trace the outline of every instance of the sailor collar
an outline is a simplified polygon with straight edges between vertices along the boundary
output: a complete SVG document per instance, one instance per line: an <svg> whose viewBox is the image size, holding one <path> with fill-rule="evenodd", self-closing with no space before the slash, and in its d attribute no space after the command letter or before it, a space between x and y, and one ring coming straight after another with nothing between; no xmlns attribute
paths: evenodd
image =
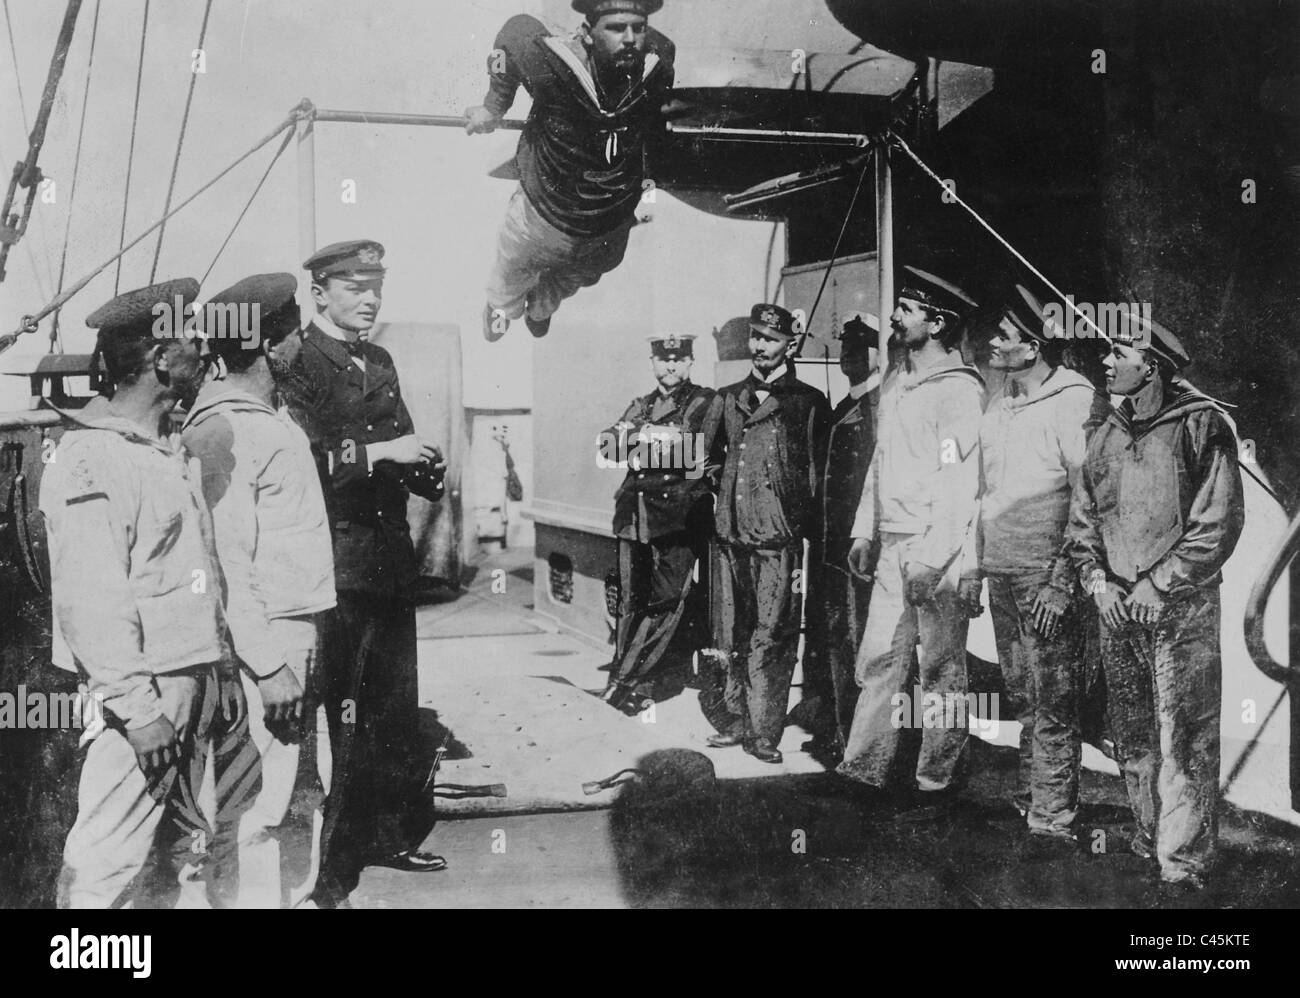
<svg viewBox="0 0 1300 998"><path fill-rule="evenodd" d="M566 41L553 35L547 35L540 40L568 66L592 104L602 116L614 117L619 108L609 109L602 107L594 79L586 62L578 56ZM652 51L646 53L640 82L642 86L661 61L659 55Z"/></svg>
<svg viewBox="0 0 1300 998"><path fill-rule="evenodd" d="M137 423L124 417L109 415L85 420L76 412L51 405L49 406L76 429L87 430L98 430L116 433L130 442L145 445L158 450L171 457L177 456L177 451L174 435L164 438L149 435L143 431Z"/></svg>

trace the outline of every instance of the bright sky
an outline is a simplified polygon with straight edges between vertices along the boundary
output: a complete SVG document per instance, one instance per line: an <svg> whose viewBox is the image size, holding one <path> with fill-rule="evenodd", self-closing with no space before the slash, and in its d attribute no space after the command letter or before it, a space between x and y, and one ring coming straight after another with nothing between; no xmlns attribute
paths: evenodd
<svg viewBox="0 0 1300 998"><path fill-rule="evenodd" d="M205 42L206 74L199 74L176 187L179 202L283 120L304 95L326 108L456 114L482 99L486 51L506 16L541 4L524 0L389 0L380 5L334 0L290 4L279 0L220 0L214 5ZM466 333L467 404L528 404L531 342L515 337L509 356L482 357L479 293L493 254L495 227L513 186L486 174L513 151L515 132L471 139L456 130L320 124L317 128L317 243L353 237L372 237L386 244L389 271L382 320L456 321ZM65 286L103 262L118 246L144 0L111 0L100 13L81 169L68 244ZM203 10L200 0L151 4L127 224L128 240L161 215ZM95 1L85 0L39 164L56 183L54 205L37 203L29 235L10 252L7 279L0 286L0 325L6 333L53 295L64 239ZM202 289L210 294L253 272L282 270L299 273L295 146L290 144ZM167 225L157 279L204 274L279 143L254 155ZM65 4L33 0L8 0L28 125L36 112ZM7 34L0 50L0 157L5 171L26 152L26 137ZM115 293L111 267L66 306L61 323L66 351L87 352L94 341L83 317ZM157 236L150 236L122 260L121 289L148 284ZM27 387L17 378L0 378L0 410L21 406ZM5 356L38 354L47 349L46 325ZM342 203L342 183L356 181L357 204Z"/></svg>
<svg viewBox="0 0 1300 998"><path fill-rule="evenodd" d="M214 3L176 186L176 201L186 197L278 124L304 96L323 108L456 114L481 101L486 82L485 59L498 27L514 12L546 13L567 26L579 20L565 0L389 0L382 4L340 0L220 0ZM316 128L317 244L364 236L384 243L389 270L381 321L454 322L463 330L466 405L529 405L532 343L521 327L491 348L481 338L482 289L494 252L496 229L514 185L486 175L513 154L517 132L471 138L454 129L318 124ZM106 260L118 247L144 0L102 2L80 173L67 248L65 287ZM72 192L73 166L96 0L85 0L39 164L56 183L54 204L37 203L29 235L10 252L7 279L0 286L0 332L9 332L54 295ZM161 215L204 6L202 0L151 3L126 231L128 240ZM790 47L844 51L857 40L831 21L820 0L790 0L760 6L751 0L675 0L654 20L682 46ZM251 273L282 270L299 273L295 145L290 144L202 288L208 295ZM27 148L16 78L29 124L36 112L65 5L54 0L7 0L17 51L17 76L6 30L0 49L0 163L6 173ZM252 157L167 224L157 279L203 275L273 155L275 142ZM115 293L112 266L70 302L61 315L65 350L86 353L94 340L83 318ZM156 234L124 256L121 290L149 284ZM0 410L21 407L27 395L25 380L0 376ZM48 346L46 323L0 361L43 353ZM716 229L716 221L679 209L675 225ZM704 251L698 237L673 234L671 242ZM343 181L356 181L356 204L342 203ZM769 230L764 228L754 242L761 253ZM523 93L511 116L527 113Z"/></svg>

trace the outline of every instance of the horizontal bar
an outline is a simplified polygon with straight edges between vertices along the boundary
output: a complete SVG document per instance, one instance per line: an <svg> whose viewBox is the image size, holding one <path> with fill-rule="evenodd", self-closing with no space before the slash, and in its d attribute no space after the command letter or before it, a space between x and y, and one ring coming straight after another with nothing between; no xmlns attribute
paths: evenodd
<svg viewBox="0 0 1300 998"><path fill-rule="evenodd" d="M793 141L813 144L850 145L865 149L871 141L868 135L856 133L816 132L777 130L728 128L719 126L688 126L669 123L668 130L673 134L692 135L704 138L732 141L772 142Z"/></svg>
<svg viewBox="0 0 1300 998"><path fill-rule="evenodd" d="M368 112L316 109L311 116L316 122L342 122L389 125L417 125L464 128L467 119L462 116L428 115L384 112ZM526 122L516 119L503 119L497 125L497 129L514 130L522 130Z"/></svg>

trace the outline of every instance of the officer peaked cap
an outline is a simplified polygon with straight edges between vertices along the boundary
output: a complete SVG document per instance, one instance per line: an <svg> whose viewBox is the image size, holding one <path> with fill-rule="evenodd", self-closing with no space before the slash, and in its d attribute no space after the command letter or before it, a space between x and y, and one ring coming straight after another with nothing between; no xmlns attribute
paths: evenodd
<svg viewBox="0 0 1300 998"><path fill-rule="evenodd" d="M586 17L593 24L598 18L607 14L620 13L630 13L648 17L662 8L664 0L572 0L572 8Z"/></svg>
<svg viewBox="0 0 1300 998"><path fill-rule="evenodd" d="M774 304L760 303L752 307L749 322L751 329L767 331L786 338L792 338L802 331L795 328L795 319L792 313L783 307Z"/></svg>
<svg viewBox="0 0 1300 998"><path fill-rule="evenodd" d="M320 249L303 263L303 267L311 273L313 281L318 282L329 277L360 278L372 278L384 275L385 269L381 263L385 251L383 245L373 240L353 240L331 244Z"/></svg>
<svg viewBox="0 0 1300 998"><path fill-rule="evenodd" d="M693 343L696 337L690 334L650 337L651 354L654 358L665 359L693 358Z"/></svg>

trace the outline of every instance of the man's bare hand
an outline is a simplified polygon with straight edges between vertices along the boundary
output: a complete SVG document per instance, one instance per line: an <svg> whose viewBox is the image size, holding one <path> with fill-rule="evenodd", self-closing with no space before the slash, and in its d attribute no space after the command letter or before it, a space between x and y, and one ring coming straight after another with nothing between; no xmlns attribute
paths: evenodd
<svg viewBox="0 0 1300 998"><path fill-rule="evenodd" d="M466 120L465 129L467 134L485 134L495 131L502 119L483 106L469 107L465 113Z"/></svg>
<svg viewBox="0 0 1300 998"><path fill-rule="evenodd" d="M1123 625L1130 622L1130 617L1124 601L1126 594L1123 588L1111 582L1106 582L1103 588L1099 587L1093 594L1093 598L1098 610L1100 618L1106 626L1112 630L1117 630Z"/></svg>
<svg viewBox="0 0 1300 998"><path fill-rule="evenodd" d="M180 758L180 746L176 730L170 721L164 715L138 729L128 729L124 734L136 755L138 764L147 778L157 777Z"/></svg>
<svg viewBox="0 0 1300 998"><path fill-rule="evenodd" d="M247 702L239 675L233 671L229 674L221 674L218 678L218 696L224 720L233 728L239 726L245 718L247 713Z"/></svg>
<svg viewBox="0 0 1300 998"><path fill-rule="evenodd" d="M262 698L264 709L264 721L268 727L279 724L301 721L303 714L303 688L289 663L268 676L258 678L258 688Z"/></svg>
<svg viewBox="0 0 1300 998"><path fill-rule="evenodd" d="M1054 639L1059 631L1062 620L1069 605L1070 597L1059 590L1045 585L1037 594L1031 610L1031 623L1036 633L1048 640Z"/></svg>
<svg viewBox="0 0 1300 998"><path fill-rule="evenodd" d="M1126 608L1131 619L1139 624L1152 625L1157 623L1164 610L1165 604L1165 597L1151 582L1147 577L1137 582L1125 603Z"/></svg>
<svg viewBox="0 0 1300 998"><path fill-rule="evenodd" d="M390 441L370 445L371 449L381 448L379 456L373 456L373 460L388 460L398 464L411 465L424 461L433 462L442 458L435 446L422 440L414 434L409 434Z"/></svg>
<svg viewBox="0 0 1300 998"><path fill-rule="evenodd" d="M848 565L852 574L862 579L869 581L873 578L872 571L872 543L870 538L855 538L848 554Z"/></svg>

